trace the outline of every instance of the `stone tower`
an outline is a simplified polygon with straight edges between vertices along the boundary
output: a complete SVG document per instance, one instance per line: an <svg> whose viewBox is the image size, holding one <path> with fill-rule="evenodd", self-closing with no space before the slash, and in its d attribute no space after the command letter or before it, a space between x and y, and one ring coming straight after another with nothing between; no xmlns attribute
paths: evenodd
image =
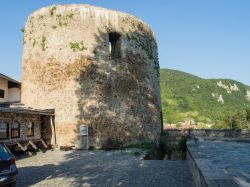
<svg viewBox="0 0 250 187"><path fill-rule="evenodd" d="M156 40L150 27L137 18L128 14L88 5L57 5L40 9L29 16L25 27L24 38L23 63L22 94L22 102L27 106L39 109L55 108L55 127L58 146L77 146L79 142L79 125L88 125L90 130L90 145L101 146L108 142L118 142L125 145L149 141L158 141L161 130L161 104L159 84L159 66Z"/></svg>

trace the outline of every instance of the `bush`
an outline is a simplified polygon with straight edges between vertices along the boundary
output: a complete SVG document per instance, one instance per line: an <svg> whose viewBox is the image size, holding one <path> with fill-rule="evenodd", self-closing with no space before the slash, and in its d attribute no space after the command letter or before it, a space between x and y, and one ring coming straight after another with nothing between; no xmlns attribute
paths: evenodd
<svg viewBox="0 0 250 187"><path fill-rule="evenodd" d="M176 146L177 151L179 151L181 155L182 159L185 159L186 155L186 149L187 137L184 137L184 136L180 138L177 142L177 148Z"/></svg>
<svg viewBox="0 0 250 187"><path fill-rule="evenodd" d="M96 147L94 146L89 146L88 150L96 150Z"/></svg>
<svg viewBox="0 0 250 187"><path fill-rule="evenodd" d="M153 148L155 144L150 142L144 142L146 143L132 144L127 146L126 148L136 148L140 149L149 150Z"/></svg>
<svg viewBox="0 0 250 187"><path fill-rule="evenodd" d="M117 149L122 149L123 147L122 141L121 143L119 140L108 138L104 143L102 146L102 150L103 149L107 151Z"/></svg>

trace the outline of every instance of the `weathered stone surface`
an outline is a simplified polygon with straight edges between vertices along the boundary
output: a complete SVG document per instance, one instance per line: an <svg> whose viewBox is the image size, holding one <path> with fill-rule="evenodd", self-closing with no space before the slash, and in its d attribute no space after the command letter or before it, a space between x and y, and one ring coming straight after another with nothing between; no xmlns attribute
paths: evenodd
<svg viewBox="0 0 250 187"><path fill-rule="evenodd" d="M240 186L241 187L246 187L250 186L250 163L249 165L250 157L250 143L236 142L227 142L205 141L199 141L197 142L189 141L187 145L188 154L187 155L188 164L192 174L193 174L196 186L207 187L227 186L234 187Z"/></svg>
<svg viewBox="0 0 250 187"><path fill-rule="evenodd" d="M159 67L156 41L150 28L139 19L127 14L87 5L60 5L43 8L33 13L29 18L25 27L23 61L22 102L28 106L40 109L55 108L55 118L57 143L62 146L78 146L79 136L79 125L86 124L90 127L90 143L99 146L110 139L123 144L128 144L146 141L157 141L160 135L161 127L161 104L159 88ZM109 39L109 33L119 33L120 58L112 58L110 54Z"/></svg>

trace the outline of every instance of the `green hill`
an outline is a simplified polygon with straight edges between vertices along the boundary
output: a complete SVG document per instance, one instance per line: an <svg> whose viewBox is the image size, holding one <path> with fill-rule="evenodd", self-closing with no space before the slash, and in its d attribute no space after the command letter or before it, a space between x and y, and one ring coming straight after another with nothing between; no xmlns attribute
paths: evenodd
<svg viewBox="0 0 250 187"><path fill-rule="evenodd" d="M250 87L243 84L239 82L233 80L223 79L204 79L190 74L175 70L165 69L160 69L160 80L162 103L164 123L176 123L181 121L190 120L195 120L196 122L213 123L224 119L228 116L232 116L250 107Z"/></svg>

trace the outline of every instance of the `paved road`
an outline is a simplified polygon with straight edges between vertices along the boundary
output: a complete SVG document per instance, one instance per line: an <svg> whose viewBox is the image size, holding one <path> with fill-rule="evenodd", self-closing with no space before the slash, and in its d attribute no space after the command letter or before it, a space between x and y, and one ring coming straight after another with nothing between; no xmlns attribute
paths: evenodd
<svg viewBox="0 0 250 187"><path fill-rule="evenodd" d="M154 161L142 160L134 155L134 150L121 151L94 151L90 152L86 151L70 151L66 152L60 151L49 151L46 153L38 153L36 156L20 159L16 162L19 169L19 174L17 184L18 187L34 186L39 186L43 187L48 186L59 187L70 186L127 186L131 187L135 186L150 187L158 186L177 187L193 187L193 183L191 175L189 172L185 161Z"/></svg>

